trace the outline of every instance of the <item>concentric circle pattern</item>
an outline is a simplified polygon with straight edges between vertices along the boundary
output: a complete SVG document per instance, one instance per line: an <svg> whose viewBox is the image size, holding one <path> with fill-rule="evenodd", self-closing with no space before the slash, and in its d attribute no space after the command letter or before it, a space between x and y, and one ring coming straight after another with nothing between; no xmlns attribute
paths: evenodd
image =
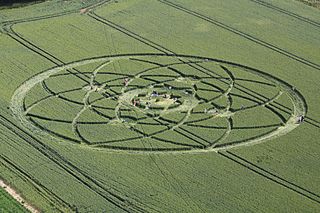
<svg viewBox="0 0 320 213"><path fill-rule="evenodd" d="M15 115L25 127L37 134L45 137L49 135L63 140L96 148L139 153L154 152L170 153L215 151L259 143L285 134L297 127L297 118L306 114L305 102L302 96L288 84L264 72L241 65L216 59L192 56L152 54L133 54L127 55L107 56L84 60L53 68L37 75L24 82L16 91L12 98L11 109Z"/></svg>

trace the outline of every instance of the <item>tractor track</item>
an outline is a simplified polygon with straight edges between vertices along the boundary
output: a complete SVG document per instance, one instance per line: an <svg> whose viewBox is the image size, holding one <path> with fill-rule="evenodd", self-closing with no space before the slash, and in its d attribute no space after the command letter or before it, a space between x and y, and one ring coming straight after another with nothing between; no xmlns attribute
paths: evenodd
<svg viewBox="0 0 320 213"><path fill-rule="evenodd" d="M269 172L268 171L268 176L259 171L247 166L246 164L239 162L235 160L229 156L225 155L223 151L218 151L219 154L222 155L246 168L251 170L255 172L256 174L261 175L265 178L283 186L315 202L319 203L318 199L314 198L314 193L310 192L295 184L289 182L282 178L281 179L282 182L274 178L280 177ZM91 11L88 15L98 21L109 26L110 27L115 29L137 40L166 54L171 53L175 54L175 53L160 45L156 44L156 43L144 38L141 36L128 30L121 26L103 18ZM255 40L249 36L245 34L243 34L244 37L264 46L287 56L302 63L312 67L316 69L320 70L319 64L317 65L296 57L287 52L283 52L276 48L272 46L268 46L268 44L261 43L261 40ZM285 113L291 114L287 110L283 110L283 109L279 107L286 107L281 104L275 102L275 104L269 104ZM319 126L309 121L306 121L311 125L319 128ZM260 94L256 94L253 98L258 98L261 100ZM241 85L242 89L247 89L247 88ZM317 121L311 118L307 118L316 122ZM248 91L242 90L246 93ZM263 169L260 166L259 169ZM272 176L273 178L269 177ZM237 31L234 32L237 33ZM262 170L265 171L267 170ZM301 191L298 190L303 190Z"/></svg>
<svg viewBox="0 0 320 213"><path fill-rule="evenodd" d="M163 159L162 160L162 156L150 154L147 154L150 159L151 159L158 170L163 177L170 185L174 190L176 194L180 197L186 205L187 206L191 209L193 209L193 206L190 205L190 203L194 204L195 206L203 212L204 212L200 206L195 202L192 200L189 194L179 182L179 181L167 167ZM147 141L149 145L152 149L156 149L152 146L152 142L149 141L149 138L146 138ZM185 194L189 201L189 203L182 195L181 197L181 190L183 194ZM147 149L148 149L145 145L141 138L141 142L146 150ZM166 171L163 170L159 164L161 163ZM143 134L146 135L147 135L144 130L142 127ZM159 163L157 163L157 162L157 157L159 161ZM172 181L170 181L170 176ZM137 114L136 112L133 113Z"/></svg>
<svg viewBox="0 0 320 213"><path fill-rule="evenodd" d="M134 38L134 39L138 39L139 41L143 42L148 45L154 47L158 45L158 50L160 50L166 54L176 54L171 51L149 40L147 40L136 34L114 23L108 21L97 15L93 13L95 12L91 12L87 14L91 17L92 17L98 21L108 25L109 26L116 29L121 31ZM202 65L195 64L203 69L206 69L201 66ZM194 69L195 67L190 64ZM226 81L221 80L224 82ZM86 76L87 78L89 77L87 76ZM181 58L180 60L182 61ZM185 61L184 63L186 63Z"/></svg>
<svg viewBox="0 0 320 213"><path fill-rule="evenodd" d="M115 193L113 189L107 189L104 185L93 178L74 165L59 154L54 150L40 141L30 134L16 125L8 119L1 115L0 116L0 121L2 125L19 137L25 141L47 158L54 163L89 189L103 198L108 202L121 209L127 212L143 212L146 210L141 207L139 207L132 203L128 200L120 195Z"/></svg>
<svg viewBox="0 0 320 213"><path fill-rule="evenodd" d="M171 54L175 55L176 53L154 42L135 33L129 30L98 15L93 11L92 11L86 14L101 23L106 25L127 35L128 36L145 44L156 49L165 54ZM258 93L257 93L242 85L236 84L235 86L238 90L243 92L255 98L259 98L257 99L263 102L266 97ZM286 109L282 109L286 107L279 103L275 102L269 105L279 110L288 114L292 114L291 113L288 108ZM310 117L306 116L306 120L305 122L313 126L313 127L320 128L320 122ZM201 69L214 73L212 70L209 70L199 65L196 67L190 64L190 66L197 70L201 71ZM226 83L222 78L220 82ZM181 60L179 60L183 62L185 61ZM184 62L187 63L189 62ZM254 95L251 94L253 93Z"/></svg>
<svg viewBox="0 0 320 213"><path fill-rule="evenodd" d="M179 5L166 0L156 0L159 1L159 2L169 6L185 13L189 14L193 16L201 19L217 26L235 34L255 43L274 51L287 57L294 60L306 65L315 69L320 70L320 65L310 61L297 55L287 51L281 48L269 43L259 39L244 32L240 31L221 22L213 19L209 17L196 12Z"/></svg>
<svg viewBox="0 0 320 213"><path fill-rule="evenodd" d="M276 6L270 3L260 0L247 0L253 2L262 6L266 7L270 9L281 13L289 16L296 19L314 26L318 28L320 28L320 23L305 17L301 16L297 14L284 9Z"/></svg>
<svg viewBox="0 0 320 213"><path fill-rule="evenodd" d="M11 20L0 22L0 32L3 31L3 33L9 33L11 32L7 30L8 25L9 27L14 24L32 22L42 20L44 20L54 18L64 16L76 13L79 13L79 9L81 9L80 6L79 8L66 11L62 12L58 12L53 14L44 15L35 17L26 18ZM86 9L88 9L92 10L105 4L113 0L102 0L98 2L90 5L87 5Z"/></svg>
<svg viewBox="0 0 320 213"><path fill-rule="evenodd" d="M31 42L27 40L14 31L10 26L11 33L7 35L12 38L14 40L19 43L26 48L39 55L43 57L48 60L54 64L58 66L64 65L65 63L53 55L48 52L37 46ZM89 78L86 74L82 73L78 70L74 69L67 69L66 71L87 83L89 83L90 82L86 79L90 79ZM81 76L85 76L85 78L83 77Z"/></svg>
<svg viewBox="0 0 320 213"><path fill-rule="evenodd" d="M40 152L86 186L107 200L123 210L129 212L142 212L146 210L139 207L127 208L129 205L121 205L127 202L122 198L107 191L108 197L102 192L107 190L101 184L86 174L69 162L63 157L53 150L13 123L1 115L0 116L0 120L2 120L4 126L5 126ZM277 52L311 67L320 70L320 66L312 62L269 44L262 41L242 32L240 32L221 23L217 22L226 29L230 31ZM105 19L101 20L101 17L98 17L92 13L88 13L89 16L105 24L122 32L127 35L160 51L163 52L163 47L159 48L159 45L154 45L154 43L141 37L133 32L134 36L121 27L112 23L108 23ZM47 55L46 51L43 52L38 50L31 45L22 41L22 40L26 40L14 34L9 36L32 51L44 57L55 64L57 63L57 58ZM312 197L314 194L307 192L312 195L298 191L304 188L295 189L293 186L291 188L274 180L271 177L271 180L292 190L310 199L319 203L319 201ZM188 13L210 22L214 22L209 18L201 15L187 9L182 9L177 5L176 9L180 8L183 12L189 11ZM74 12L62 13L61 14L49 17L35 18L33 20L29 19L29 21L33 21L61 16L69 14ZM76 173L80 174L81 178L76 175ZM174 3L164 3L169 5ZM163 3L168 1L159 1ZM19 22L27 22L22 20ZM108 196L113 198L111 200ZM170 50L169 53L173 53ZM223 152L219 152L220 155ZM257 173L259 172L255 171L253 172ZM61 64L60 60L59 64Z"/></svg>
<svg viewBox="0 0 320 213"><path fill-rule="evenodd" d="M286 188L287 189L299 194L300 195L310 200L319 204L320 204L320 197L318 194L314 193L309 190L304 188L277 175L266 170L259 166L258 166L251 162L229 151L219 151L218 154L242 166L253 172L258 175L263 177L273 182Z"/></svg>
<svg viewBox="0 0 320 213"><path fill-rule="evenodd" d="M57 195L50 190L26 172L24 170L13 163L7 158L4 155L0 154L0 164L6 168L16 176L27 182L31 184L31 185L40 195L42 197L47 200L50 204L50 205L54 206L56 210L62 213L64 211L61 209L65 209L67 208L71 209L74 207L63 200Z"/></svg>
<svg viewBox="0 0 320 213"><path fill-rule="evenodd" d="M226 64L229 66L239 66L248 71L250 70L256 74L262 75L267 79L271 80L271 82L278 82L285 91L289 92L291 98L293 98L293 103L295 108L294 113L288 121L283 118L282 120L287 123L283 127L278 129L272 134L267 134L261 135L261 138L254 138L254 140L248 140L242 141L235 143L230 143L224 146L219 145L219 147L211 147L211 150L201 150L206 152L211 151L216 151L224 149L233 148L239 146L243 144L248 145L255 143L259 143L268 138L272 138L277 135L281 135L286 133L290 131L296 127L292 121L294 117L301 113L305 113L304 101L300 97L299 93L291 91L290 87L284 82L258 70L241 65L217 59L212 59L195 56L178 55L170 54L172 55L164 54L149 53L147 54L139 55L140 57L151 56L176 57L181 60L182 58L188 60L193 59L218 62ZM30 123L22 114L24 106L23 105L23 100L27 92L36 84L43 81L45 79L59 72L59 71L83 65L84 64L95 62L101 62L107 60L115 60L115 58L124 58L132 60L133 56L138 56L135 54L121 54L123 55L107 56L102 56L79 61L68 64L64 66L56 67L52 69L35 76L27 81L17 89L12 99L11 108L18 119L20 119L24 124L28 124L28 129L40 133L36 128L29 129L35 125L29 125ZM101 144L96 147L103 147L117 150L122 148L117 146L101 145ZM281 117L281 114L269 106L264 106L272 112ZM263 106L265 102L266 103L270 104L273 99L268 99L265 101L261 101ZM196 150L183 150L190 153L194 152L200 152ZM130 147L121 147L125 150L130 150ZM124 140L117 140L108 142L120 142ZM175 151L171 149L172 153L177 153L175 152L182 149L179 149ZM131 151L140 152L136 148ZM166 149L160 151L170 151ZM225 132L229 133L230 131ZM180 73L179 71L176 72Z"/></svg>

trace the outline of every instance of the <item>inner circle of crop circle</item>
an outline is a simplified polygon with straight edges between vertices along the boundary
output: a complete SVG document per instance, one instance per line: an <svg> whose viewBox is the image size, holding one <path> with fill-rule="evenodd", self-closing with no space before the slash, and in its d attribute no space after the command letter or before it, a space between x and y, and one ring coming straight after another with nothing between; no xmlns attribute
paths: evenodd
<svg viewBox="0 0 320 213"><path fill-rule="evenodd" d="M301 94L287 83L271 75L259 70L242 65L217 59L196 56L160 54L126 54L122 55L103 56L74 62L49 69L25 81L15 92L11 101L11 109L13 113L23 126L39 136L56 138L93 148L132 153L192 153L224 150L261 143L288 133L297 127L297 117L306 115L306 104ZM265 111L268 118L273 117L280 122L273 124L257 124L250 116L262 116ZM255 130L254 135L246 138L246 134L252 134ZM284 114L285 108L290 113Z"/></svg>

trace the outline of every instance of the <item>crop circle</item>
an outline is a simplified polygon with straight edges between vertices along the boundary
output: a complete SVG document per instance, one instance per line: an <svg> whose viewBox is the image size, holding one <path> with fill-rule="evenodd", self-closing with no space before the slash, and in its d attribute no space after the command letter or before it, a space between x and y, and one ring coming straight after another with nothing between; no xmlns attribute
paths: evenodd
<svg viewBox="0 0 320 213"><path fill-rule="evenodd" d="M262 71L238 64L212 58L182 55L148 54L129 54L125 55L106 56L87 59L52 68L32 77L23 83L14 93L11 103L11 108L16 118L27 128L34 133L44 137L51 136L67 141L95 148L138 153L146 153L150 152L161 153L201 152L216 151L260 143L288 133L298 126L297 118L306 114L306 105L303 97L291 86L285 82Z"/></svg>

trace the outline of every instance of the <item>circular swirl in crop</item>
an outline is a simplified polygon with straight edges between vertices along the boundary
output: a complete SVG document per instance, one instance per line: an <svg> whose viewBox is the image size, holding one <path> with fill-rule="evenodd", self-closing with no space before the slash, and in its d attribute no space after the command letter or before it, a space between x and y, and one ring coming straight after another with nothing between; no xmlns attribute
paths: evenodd
<svg viewBox="0 0 320 213"><path fill-rule="evenodd" d="M127 55L107 56L84 60L53 68L37 75L24 82L16 91L12 99L11 108L17 119L27 128L34 133L44 137L49 135L62 140L84 145L94 148L143 153L148 152L197 152L216 151L263 142L285 134L297 127L297 118L306 114L304 98L288 84L264 72L242 65L215 59L195 56L152 54L133 54Z"/></svg>

